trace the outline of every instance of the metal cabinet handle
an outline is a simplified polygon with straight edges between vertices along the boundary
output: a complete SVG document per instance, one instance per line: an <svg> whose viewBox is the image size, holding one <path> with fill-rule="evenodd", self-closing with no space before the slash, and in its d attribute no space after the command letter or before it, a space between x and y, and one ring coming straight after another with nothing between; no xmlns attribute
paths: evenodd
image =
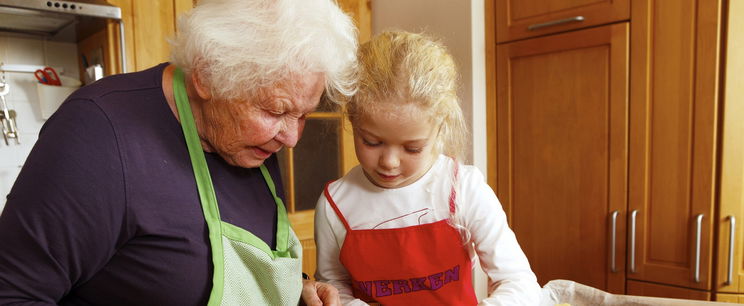
<svg viewBox="0 0 744 306"><path fill-rule="evenodd" d="M620 211L616 210L612 212L611 217L612 220L611 225L611 272L617 272L616 265L616 227L617 217Z"/></svg>
<svg viewBox="0 0 744 306"><path fill-rule="evenodd" d="M702 220L705 214L698 214L696 217L696 231L695 254L695 262L694 281L699 284L700 281L700 262L701 244L701 240Z"/></svg>
<svg viewBox="0 0 744 306"><path fill-rule="evenodd" d="M582 16L575 16L573 17L550 21L549 22L541 23L530 25L526 28L530 31L533 31L541 28L559 25L567 23L584 21L585 18Z"/></svg>
<svg viewBox="0 0 744 306"><path fill-rule="evenodd" d="M126 73L127 71L127 67L125 39L125 30L124 23L123 19L118 21L119 27L119 34L120 40L119 38L120 48L120 55L121 73Z"/></svg>
<svg viewBox="0 0 744 306"><path fill-rule="evenodd" d="M636 272L635 267L635 247L636 225L636 219L638 211L639 210L633 210L631 213L631 219L630 240L631 238L630 245L630 270L631 274Z"/></svg>
<svg viewBox="0 0 744 306"><path fill-rule="evenodd" d="M735 235L736 221L735 216L731 215L728 218L730 222L729 248L729 257L728 264L727 279L724 285L732 285L733 273L734 255L735 239Z"/></svg>

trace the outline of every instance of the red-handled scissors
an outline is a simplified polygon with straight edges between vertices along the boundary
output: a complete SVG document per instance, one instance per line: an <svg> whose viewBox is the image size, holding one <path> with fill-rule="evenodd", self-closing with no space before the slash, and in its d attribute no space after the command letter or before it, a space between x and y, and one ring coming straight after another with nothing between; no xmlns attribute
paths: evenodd
<svg viewBox="0 0 744 306"><path fill-rule="evenodd" d="M38 81L41 83L48 85L61 86L61 82L56 72L52 67L46 67L42 69L37 69L34 74Z"/></svg>

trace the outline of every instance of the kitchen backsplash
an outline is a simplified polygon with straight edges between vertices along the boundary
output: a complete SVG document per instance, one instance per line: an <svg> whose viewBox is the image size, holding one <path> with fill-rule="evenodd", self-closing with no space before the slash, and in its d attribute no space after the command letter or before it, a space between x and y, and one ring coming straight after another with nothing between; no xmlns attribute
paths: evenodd
<svg viewBox="0 0 744 306"><path fill-rule="evenodd" d="M11 139L8 145L0 138L0 197L0 212L4 208L7 196L30 151L38 138L38 134L45 121L42 116L36 87L37 81L32 73L20 72L6 72L0 71L0 78L4 75L5 80L9 85L10 92L5 96L9 108L17 112L16 122L20 140L20 145ZM78 78L79 74L77 55L77 46L72 43L64 43L17 37L0 34L0 64L5 65L41 65L64 69L61 75Z"/></svg>

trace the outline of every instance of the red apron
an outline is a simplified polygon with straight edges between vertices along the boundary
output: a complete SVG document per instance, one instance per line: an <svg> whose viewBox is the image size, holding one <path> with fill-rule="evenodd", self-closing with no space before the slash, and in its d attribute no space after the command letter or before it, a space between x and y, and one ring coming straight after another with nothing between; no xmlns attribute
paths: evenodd
<svg viewBox="0 0 744 306"><path fill-rule="evenodd" d="M352 230L331 197L326 186L324 193L330 204L346 228L347 233L340 252L340 260L351 276L354 296L367 302L376 302L386 305L476 305L477 301L472 284L471 267L472 263L458 231L450 225L447 219L432 223L392 229ZM455 193L453 188L450 198L450 214L454 213L454 203Z"/></svg>

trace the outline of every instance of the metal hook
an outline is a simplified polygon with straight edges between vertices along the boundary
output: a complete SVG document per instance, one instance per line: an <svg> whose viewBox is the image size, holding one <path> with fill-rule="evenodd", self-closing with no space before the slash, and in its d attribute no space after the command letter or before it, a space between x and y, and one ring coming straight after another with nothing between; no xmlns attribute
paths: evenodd
<svg viewBox="0 0 744 306"><path fill-rule="evenodd" d="M6 80L5 75L5 70L0 70L0 83L4 84L5 85L7 84L5 80ZM5 64L2 62L0 62L0 67L1 67Z"/></svg>

